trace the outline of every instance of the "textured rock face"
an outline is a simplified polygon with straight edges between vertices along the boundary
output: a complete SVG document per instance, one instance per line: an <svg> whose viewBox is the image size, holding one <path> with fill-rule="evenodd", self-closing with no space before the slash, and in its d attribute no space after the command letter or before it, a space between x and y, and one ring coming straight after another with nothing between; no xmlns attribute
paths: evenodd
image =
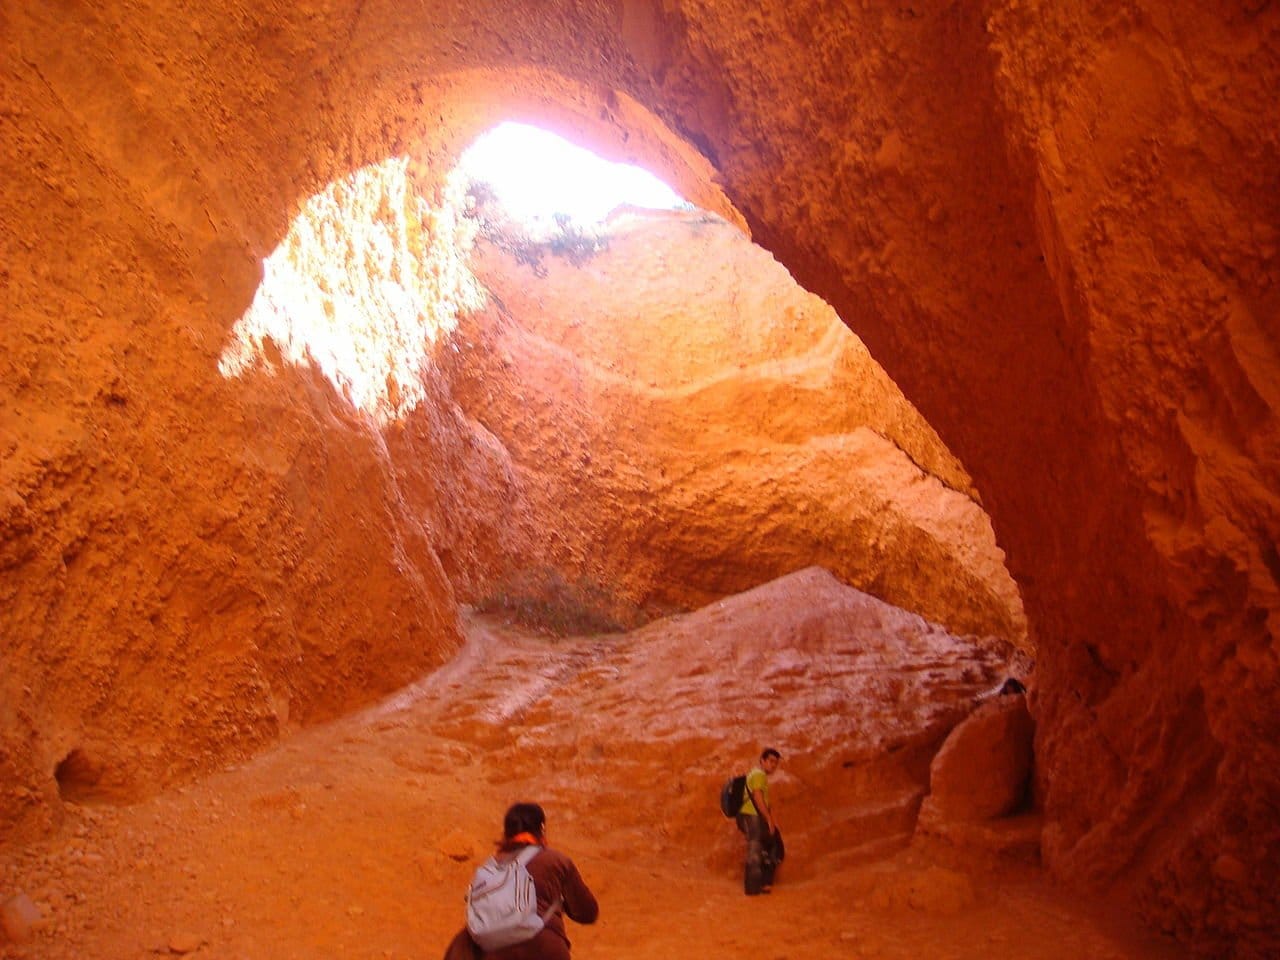
<svg viewBox="0 0 1280 960"><path fill-rule="evenodd" d="M145 300L132 335L117 328L118 290L87 308L102 328L75 359L58 358L54 345L69 332L41 310L41 289L33 282L15 285L26 326L11 328L14 441L4 477L12 506L5 540L13 560L9 689L14 722L0 726L12 784L2 815L23 832L57 815L56 793L73 802L130 798L172 779L246 753L287 726L330 715L412 677L456 643L454 583L466 598L483 597L504 569L530 563L589 573L637 605L694 605L816 560L828 560L847 577L963 630L1025 637L1021 610L984 515L967 497L925 476L916 460L964 490L968 476L859 346L833 374L766 379L751 404L774 406L780 440L845 430L809 461L762 455L748 429L724 416L725 403L752 398L752 387L721 376L721 395L669 425L675 396L629 422L637 396L650 396L661 359L644 350L588 345L584 362L649 365L610 380L614 405L570 428L582 385L560 370L539 398L545 429L531 432L522 383L559 366L559 354L521 350L517 363L495 366L465 338L494 345L493 310L458 319L485 301L464 260L475 228L459 218L460 194L422 164L394 158L359 169L311 196L263 265L261 281L235 323L217 336L198 306L179 314L158 293ZM711 318L694 316L673 391L743 361L745 349L695 331ZM761 324L754 352L782 354L852 339L828 309L789 345L787 329ZM789 278L772 260L719 220L701 226L724 244L730 265L747 251L770 269L746 295L760 297ZM579 489L572 463L609 460L622 450L624 489ZM75 210L106 211L111 192L98 170L77 170ZM832 375L849 380L849 394L817 416L792 395L818 394ZM772 531L776 546L740 557L723 543L757 527ZM39 387L41 365L55 364L70 385L64 408ZM703 449L697 426L715 417L736 443ZM91 424L94 442L49 451L80 419ZM532 481L518 460L538 437L547 469ZM107 270L88 243L71 257L87 277ZM869 491L861 500L843 494L846 469ZM656 479L677 466L712 482ZM669 307L670 286L641 304L642 311ZM166 281L176 290L201 286L181 269ZM137 277L156 266L132 256L125 275ZM817 301L791 286L785 293L810 312ZM911 452L909 459L882 437L856 424L874 425ZM668 527L692 530L682 543L662 542ZM725 512L699 511L697 502L722 497ZM476 379L505 404L484 403ZM631 240L670 246L677 236ZM734 294L720 282L706 299ZM634 443L611 439L625 426Z"/></svg>
<svg viewBox="0 0 1280 960"><path fill-rule="evenodd" d="M532 743L552 763L573 764L581 777L604 780L604 765L623 755L638 765L660 762L678 779L654 828L682 841L707 843L707 802L724 776L725 765L757 756L765 733L786 758L779 778L789 786L786 820L793 840L804 839L796 860L822 849L852 850L864 843L910 833L914 813L927 788L930 760L949 731L968 714L974 697L1004 674L1013 646L993 639L955 638L936 625L840 583L826 571L810 567L689 614L661 620L610 643L611 659L573 677L564 694L581 705L582 725L553 724L546 701L520 714L520 722L537 734L495 746L516 764ZM617 808L592 810L606 820L623 819L636 802L624 788L615 793ZM701 695L708 678L716 678L717 696ZM510 699L518 703L523 692L515 688ZM611 755L600 757L587 743ZM645 735L636 737L637 717Z"/></svg>
<svg viewBox="0 0 1280 960"><path fill-rule="evenodd" d="M4 669L0 669L0 825L7 838L42 828L57 813L57 792L78 799L127 798L167 780L247 753L289 725L335 714L411 677L449 653L457 642L456 603L420 517L403 503L380 431L317 373L279 363L230 379L218 369L229 331L220 312L249 305L222 287L254 272L242 250L227 261L216 227L160 222L153 208L163 175L147 166L160 161L144 150L130 163L116 138L129 132L131 99L91 82L94 60L45 65L42 75L59 90L25 88L14 101L15 36L6 31L5 180L3 195L5 319L0 329L0 625Z"/></svg>
<svg viewBox="0 0 1280 960"><path fill-rule="evenodd" d="M33 755L45 777L83 738L87 717L110 724L136 692L158 737L228 749L267 734L290 704L305 716L398 681L451 647L451 598L422 526L404 520L380 436L320 379L293 367L231 383L215 371L224 340L254 298L260 263L285 236L291 214L335 177L410 151L437 177L472 134L503 115L542 119L669 175L691 199L725 211L725 197L800 281L833 304L974 476L1024 596L1039 650L1038 765L1046 802L1048 863L1063 874L1135 895L1153 922L1218 954L1258 957L1276 952L1280 715L1277 651L1280 429L1276 350L1280 6L1256 2L1046 2L840 6L683 0L548 4L341 2L242 5L150 2L124 7L37 3L0 9L0 279L4 292L0 345L0 597L5 663L41 662L40 674L0 670L0 773L26 784ZM180 753L121 759L162 770Z"/></svg>
<svg viewBox="0 0 1280 960"><path fill-rule="evenodd" d="M932 815L943 819L984 820L1002 816L1011 812L1025 799L1032 762L1033 722L1022 696L1007 696L984 704L955 728L932 761L930 772L930 794L926 801Z"/></svg>
<svg viewBox="0 0 1280 960"><path fill-rule="evenodd" d="M1093 430L1111 438L1112 503L1080 514L1084 531L1114 522L1115 558L1078 582L1079 595L1097 603L1088 616L1074 609L1066 595L1046 599L1039 624L1073 640L1045 650L1053 671L1075 678L1046 692L1040 748L1047 769L1067 773L1048 793L1055 824L1045 834L1051 862L1080 875L1129 865L1146 874L1142 902L1179 935L1207 923L1246 956L1276 951L1275 893L1254 900L1280 852L1277 818L1277 561L1278 522L1277 345L1277 100L1261 91L1276 86L1278 9L1245 3L1219 7L1136 5L1068 24L1057 10L1032 25L1026 11L1004 10L991 22L1001 60L996 80L1036 176L1035 228L1091 398ZM1242 856L1251 868L1233 879L1211 869L1219 855ZM1102 548L1091 533L1075 550L1093 554Z"/></svg>
<svg viewBox="0 0 1280 960"><path fill-rule="evenodd" d="M20 943L30 939L33 931L41 921L41 915L35 904L24 893L10 898L0 905L0 929L11 942Z"/></svg>
<svg viewBox="0 0 1280 960"><path fill-rule="evenodd" d="M523 571L552 566L572 582L585 577L643 608L691 609L808 565L820 564L851 584L960 632L1025 640L1021 605L985 516L968 495L969 477L825 303L801 290L771 257L722 220L691 213L622 217L600 235L602 248L583 261L544 252L534 266L516 261L512 249L528 260L538 251L480 241L471 266L502 308L475 313L462 322L443 363L465 416L483 425L510 455L517 497L502 509L518 525L536 531L554 517L555 534L508 541L495 569L473 569L474 594Z"/></svg>

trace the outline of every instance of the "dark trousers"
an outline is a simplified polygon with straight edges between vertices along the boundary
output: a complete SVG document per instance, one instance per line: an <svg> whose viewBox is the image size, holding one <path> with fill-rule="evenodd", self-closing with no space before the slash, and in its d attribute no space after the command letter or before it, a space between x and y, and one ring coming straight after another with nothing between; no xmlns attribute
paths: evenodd
<svg viewBox="0 0 1280 960"><path fill-rule="evenodd" d="M469 935L465 927L455 937L447 947L443 960L479 960L483 955Z"/></svg>
<svg viewBox="0 0 1280 960"><path fill-rule="evenodd" d="M483 960L487 957L506 957L512 960L570 960L570 948L566 938L551 929L545 929L530 940L487 954L478 947L464 928L455 937L446 950L443 960Z"/></svg>
<svg viewBox="0 0 1280 960"><path fill-rule="evenodd" d="M739 829L747 838L747 849L744 870L744 890L747 895L755 895L760 893L764 887L772 885L776 866L776 862L772 854L773 838L764 819L759 816L739 814L736 821Z"/></svg>

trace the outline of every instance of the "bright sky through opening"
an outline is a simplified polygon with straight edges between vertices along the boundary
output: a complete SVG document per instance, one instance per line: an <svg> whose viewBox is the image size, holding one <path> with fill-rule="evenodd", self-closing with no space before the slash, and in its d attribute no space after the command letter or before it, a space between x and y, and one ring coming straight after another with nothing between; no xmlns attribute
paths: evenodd
<svg viewBox="0 0 1280 960"><path fill-rule="evenodd" d="M473 179L488 182L511 216L517 220L548 219L560 212L583 224L600 223L613 208L624 203L646 208L669 209L685 206L682 198L652 174L636 166L610 162L547 131L523 124L504 122L480 137L460 157L459 168Z"/></svg>

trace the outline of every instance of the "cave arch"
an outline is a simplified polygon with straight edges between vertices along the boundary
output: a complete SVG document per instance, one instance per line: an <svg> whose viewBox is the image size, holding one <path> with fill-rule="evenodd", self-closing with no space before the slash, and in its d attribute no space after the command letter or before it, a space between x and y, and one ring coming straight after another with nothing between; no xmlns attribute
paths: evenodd
<svg viewBox="0 0 1280 960"><path fill-rule="evenodd" d="M32 417L13 417L17 500L6 508L14 557L41 573L17 589L8 614L21 648L75 649L73 628L114 622L89 599L93 565L126 556L129 535L115 516L175 518L171 529L153 529L155 564L138 563L138 619L164 628L131 641L143 655L171 655L211 607L243 636L267 622L280 646L246 684L265 705L271 674L299 653L305 610L339 561L307 533L308 496L282 479L277 512L237 525L189 513L148 471L120 473L132 499L95 509L93 474L110 475L124 452L149 465L180 455L208 467L203 489L235 483L273 452L254 449L240 462L214 456L260 424L265 407L237 408L203 447L192 440L229 395L189 372L250 302L260 259L278 243L300 201L334 178L411 143L439 165L479 126L460 111L513 70L547 70L599 91L622 91L699 149L715 172L672 177L687 196L722 189L758 241L858 327L873 352L974 474L1026 599L1041 655L1040 753L1047 776L1047 859L1066 875L1116 884L1189 939L1262 941L1278 895L1263 882L1274 859L1277 752L1277 520L1276 173L1277 7L1136 3L1122 16L1066 5L1050 10L1009 3L831 11L818 2L773 7L628 1L531 5L518 19L501 3L419 7L380 1L236 12L211 4L173 10L156 3L113 17L85 6L42 5L6 12L5 52L19 68L5 77L6 117L24 136L5 143L4 215L33 228L7 259L16 322L6 325L7 397L21 414L50 403L91 424L82 436ZM269 616L244 597L262 590L232 570L232 555L263 564L297 596ZM390 601L410 663L450 626ZM532 95L529 118L545 122L578 95L549 80ZM401 677L357 670L333 710ZM201 578L181 564L186 537L227 577ZM61 547L94 530L92 563L63 564ZM583 107L572 122L617 145L609 122ZM448 591L430 571L416 571L414 591L436 597ZM296 546L263 558L246 532ZM264 708L245 738L264 737L279 719ZM7 679L14 704L37 710L22 680ZM662 173L659 146L625 148ZM191 682L218 672L218 657L200 655ZM297 699L317 699L322 682L299 676ZM73 698L55 712L72 729L82 704ZM387 555L426 532L400 529ZM66 235L95 238L66 254ZM84 37L71 52L50 37ZM146 408L174 430L146 425ZM1220 855L1244 866L1214 872Z"/></svg>

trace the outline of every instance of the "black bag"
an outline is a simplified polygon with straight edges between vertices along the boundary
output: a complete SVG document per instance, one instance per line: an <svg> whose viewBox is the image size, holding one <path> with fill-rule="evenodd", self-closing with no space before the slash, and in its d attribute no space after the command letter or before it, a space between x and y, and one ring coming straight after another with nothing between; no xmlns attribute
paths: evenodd
<svg viewBox="0 0 1280 960"><path fill-rule="evenodd" d="M746 784L746 775L738 775L727 780L722 787L720 795L720 808L723 815L728 818L734 818L738 815L745 800Z"/></svg>

